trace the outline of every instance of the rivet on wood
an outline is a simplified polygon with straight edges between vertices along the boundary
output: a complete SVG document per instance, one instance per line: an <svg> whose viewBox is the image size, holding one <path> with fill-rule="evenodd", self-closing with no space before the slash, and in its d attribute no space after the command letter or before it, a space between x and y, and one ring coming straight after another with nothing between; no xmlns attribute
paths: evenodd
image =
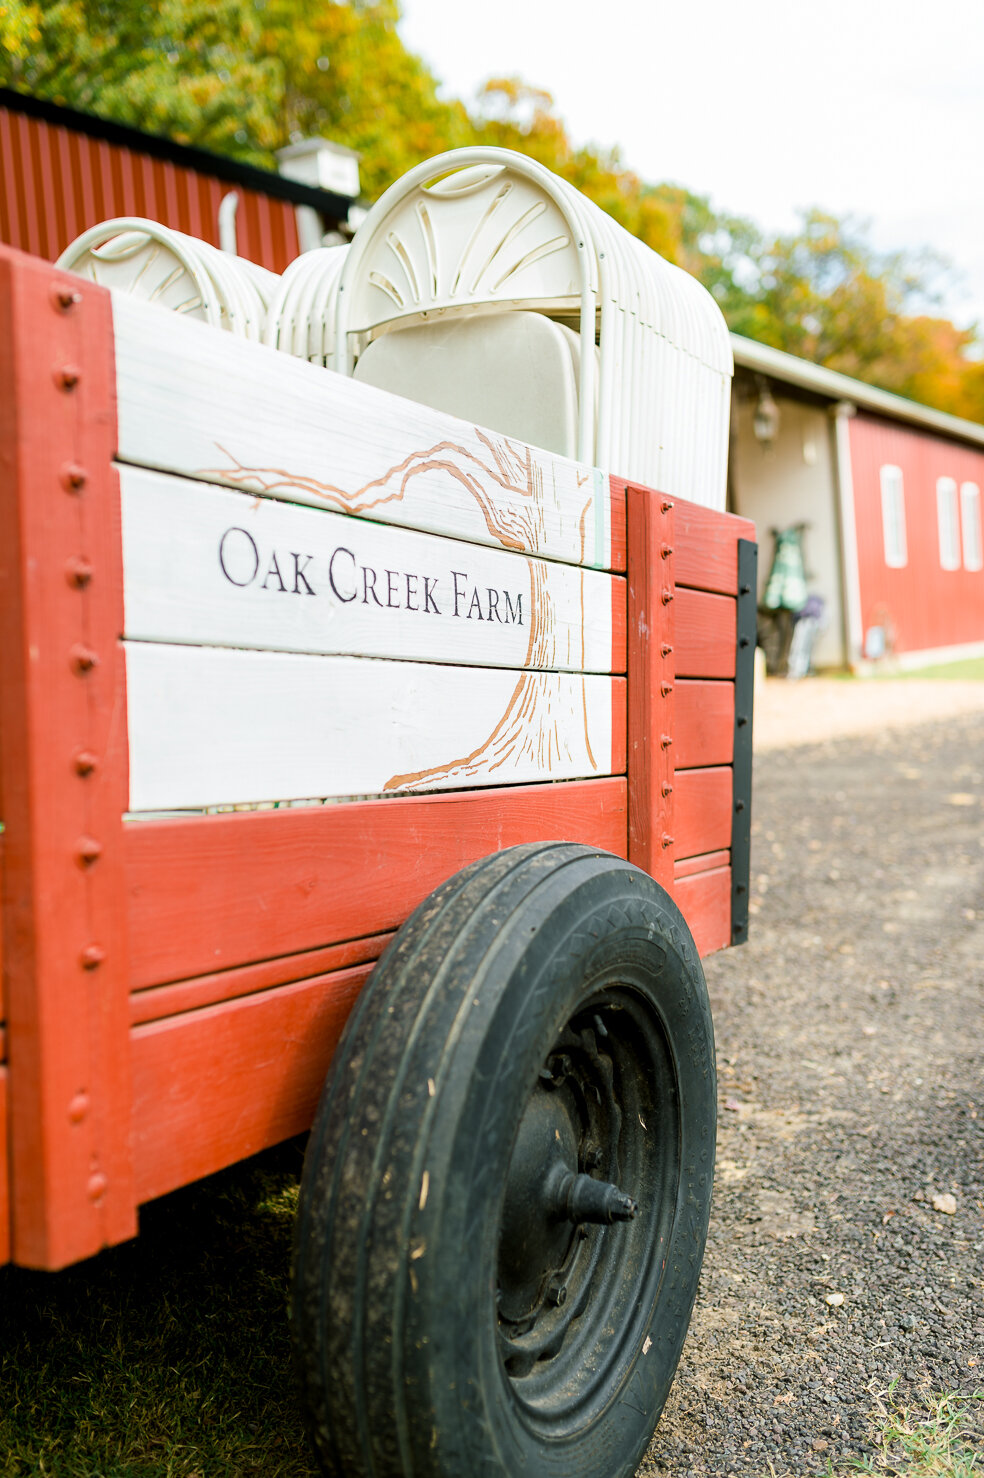
<svg viewBox="0 0 984 1478"><path fill-rule="evenodd" d="M674 592L668 588L664 588L661 597L663 605L667 605L674 599Z"/></svg>
<svg viewBox="0 0 984 1478"><path fill-rule="evenodd" d="M672 645L665 643L661 645L661 654L665 657L669 656L673 651Z"/></svg>
<svg viewBox="0 0 984 1478"><path fill-rule="evenodd" d="M80 963L84 969L89 970L97 968L105 958L105 951L98 944L91 944L82 950L80 956Z"/></svg>
<svg viewBox="0 0 984 1478"><path fill-rule="evenodd" d="M70 586L77 588L84 588L91 580L93 573L93 567L89 561L82 557L73 557L66 563L66 577Z"/></svg>
<svg viewBox="0 0 984 1478"><path fill-rule="evenodd" d="M76 644L70 650L70 660L72 668L77 674L83 674L89 671L98 664L98 654L91 649L80 644Z"/></svg>
<svg viewBox="0 0 984 1478"><path fill-rule="evenodd" d="M672 746L673 741L671 735L663 734L660 741L661 747L665 750Z"/></svg>
<svg viewBox="0 0 984 1478"><path fill-rule="evenodd" d="M665 849L669 848L673 843L674 839L670 834L664 834L662 838L662 847Z"/></svg>
<svg viewBox="0 0 984 1478"><path fill-rule="evenodd" d="M661 693L665 697L672 693L673 689L673 684L669 682L663 682L660 686Z"/></svg>
<svg viewBox="0 0 984 1478"><path fill-rule="evenodd" d="M80 378L80 371L76 366L68 364L54 368L53 375L56 386L61 389L70 390L76 386Z"/></svg>
<svg viewBox="0 0 984 1478"><path fill-rule="evenodd" d="M665 560L669 558L673 553L673 547L667 544L663 544L661 547L661 558Z"/></svg>
<svg viewBox="0 0 984 1478"><path fill-rule="evenodd" d="M95 755L88 751L82 750L75 755L74 762L74 769L79 776L88 776L97 767L97 759Z"/></svg>
<svg viewBox="0 0 984 1478"><path fill-rule="evenodd" d="M84 836L79 839L76 848L76 854L78 859L83 866L91 864L98 859L102 851L101 845L95 838Z"/></svg>
<svg viewBox="0 0 984 1478"><path fill-rule="evenodd" d="M87 470L79 464L72 462L66 462L62 467L60 476L62 484L66 491L76 493L83 488L87 480Z"/></svg>
<svg viewBox="0 0 984 1478"><path fill-rule="evenodd" d="M661 786L661 792L664 797L669 797L673 792L673 786L668 782L663 782Z"/></svg>
<svg viewBox="0 0 984 1478"><path fill-rule="evenodd" d="M66 312L82 301L82 294L65 284L54 284L50 294L52 303L55 308Z"/></svg>
<svg viewBox="0 0 984 1478"><path fill-rule="evenodd" d="M83 1122L89 1110L90 1102L88 1095L84 1092L79 1092L71 1099L68 1109L68 1115L70 1122L75 1123Z"/></svg>
<svg viewBox="0 0 984 1478"><path fill-rule="evenodd" d="M101 1172L96 1172L90 1176L87 1186L88 1198L94 1202L99 1201L103 1196L107 1190L108 1184L107 1178Z"/></svg>
<svg viewBox="0 0 984 1478"><path fill-rule="evenodd" d="M661 504L661 510L664 514L667 513L673 509L674 505L672 501L665 500Z"/></svg>

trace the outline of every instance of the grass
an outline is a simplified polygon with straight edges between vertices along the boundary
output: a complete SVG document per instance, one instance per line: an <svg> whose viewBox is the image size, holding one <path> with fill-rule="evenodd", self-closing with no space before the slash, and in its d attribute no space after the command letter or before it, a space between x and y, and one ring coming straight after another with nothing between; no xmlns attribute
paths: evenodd
<svg viewBox="0 0 984 1478"><path fill-rule="evenodd" d="M878 1418L881 1424L877 1438L875 1454L850 1465L850 1471L875 1474L889 1473L904 1478L980 1478L984 1471L980 1460L984 1447L984 1391L962 1396L950 1392L937 1396L920 1405L903 1405L894 1401L894 1385L887 1394L890 1403L878 1402ZM838 1478L837 1470L830 1468L830 1478Z"/></svg>
<svg viewBox="0 0 984 1478"><path fill-rule="evenodd" d="M972 681L977 680L984 680L984 656L911 669L890 671L877 671L874 675L876 680L889 679L939 679Z"/></svg>
<svg viewBox="0 0 984 1478"><path fill-rule="evenodd" d="M913 679L925 680L930 679L972 681L984 681L984 656L937 664L930 664L910 669L901 669L887 660L886 665L875 667L863 678L858 678L854 673L844 670L820 672L819 676L836 678L847 682L864 681L893 681Z"/></svg>
<svg viewBox="0 0 984 1478"><path fill-rule="evenodd" d="M214 1478L311 1478L315 1468L308 1454L295 1400L286 1314L287 1286L301 1149L294 1142L151 1205L142 1213L139 1239L62 1273L45 1274L10 1268L0 1270L0 1468L5 1478Z"/></svg>

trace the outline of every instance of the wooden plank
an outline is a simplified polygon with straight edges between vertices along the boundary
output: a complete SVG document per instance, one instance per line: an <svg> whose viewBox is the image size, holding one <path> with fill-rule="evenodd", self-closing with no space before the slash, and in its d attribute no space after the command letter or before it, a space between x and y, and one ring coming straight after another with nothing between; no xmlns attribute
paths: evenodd
<svg viewBox="0 0 984 1478"><path fill-rule="evenodd" d="M750 521L698 505L681 498L675 498L675 551L678 584L732 596L737 594L737 541L741 538L755 540L755 526Z"/></svg>
<svg viewBox="0 0 984 1478"><path fill-rule="evenodd" d="M677 587L675 605L675 644L676 672L678 677L733 679L735 672L736 634L736 603L733 598Z"/></svg>
<svg viewBox="0 0 984 1478"><path fill-rule="evenodd" d="M674 887L675 900L686 918L701 957L728 946L730 942L731 910L731 869L727 866L686 877L677 882Z"/></svg>
<svg viewBox="0 0 984 1478"><path fill-rule="evenodd" d="M675 882L692 876L698 873L706 872L728 866L730 862L730 853L726 848L710 853L679 860L675 865L674 874Z"/></svg>
<svg viewBox="0 0 984 1478"><path fill-rule="evenodd" d="M377 960L392 938L391 932L319 949L304 951L253 965L243 966L136 992L130 998L131 1023L135 1025L164 1018L255 993L259 991Z"/></svg>
<svg viewBox="0 0 984 1478"><path fill-rule="evenodd" d="M305 507L130 467L121 468L126 637L137 640L521 668L612 672L615 660L624 663L624 578Z"/></svg>
<svg viewBox="0 0 984 1478"><path fill-rule="evenodd" d="M730 848L732 823L732 772L730 767L713 767L705 769L678 771L674 780L674 796L676 804L676 856L686 858Z"/></svg>
<svg viewBox="0 0 984 1478"><path fill-rule="evenodd" d="M246 813L133 823L125 831L133 987L141 988L395 929L439 883L475 859L516 843L555 840L579 841L625 856L627 852L626 781L618 779L401 798L312 809Z"/></svg>
<svg viewBox="0 0 984 1478"><path fill-rule="evenodd" d="M675 689L675 739L673 751L677 769L703 767L731 763L734 743L734 684L726 681L678 680Z"/></svg>
<svg viewBox="0 0 984 1478"><path fill-rule="evenodd" d="M133 1127L138 1200L146 1202L306 1129L311 1122L331 1057L349 1011L373 966L363 965L135 1028L132 1033Z"/></svg>
<svg viewBox="0 0 984 1478"><path fill-rule="evenodd" d="M130 811L141 811L318 797L345 797L592 777L624 771L624 754L613 750L613 685L624 685L624 679L550 672L517 673L506 670L140 643L126 643L130 754Z"/></svg>
<svg viewBox="0 0 984 1478"><path fill-rule="evenodd" d="M674 646L673 502L645 489L629 486L626 491L628 585L627 742L629 797L629 859L668 889L672 885L674 849L673 759L671 753L674 731Z"/></svg>
<svg viewBox="0 0 984 1478"><path fill-rule="evenodd" d="M0 1065L0 1268L9 1262L11 1255L8 1136L8 1071L5 1065Z"/></svg>
<svg viewBox="0 0 984 1478"><path fill-rule="evenodd" d="M112 465L115 438L112 330L108 293L39 262L2 249L0 265L0 601L4 675L0 696L4 810L4 921L12 1206L13 1259L25 1265L55 1269L135 1232L129 1136L128 982L122 870L122 816L127 797L124 671L118 640L123 620L118 488Z"/></svg>
<svg viewBox="0 0 984 1478"><path fill-rule="evenodd" d="M2 904L4 889L4 858L3 833L0 831L0 1061L4 1060L6 1056L3 1027L6 1017L4 995L5 960L3 946L3 922L4 910ZM0 819L3 814L2 793L0 793ZM0 759L0 784L2 784L2 777L3 765Z"/></svg>
<svg viewBox="0 0 984 1478"><path fill-rule="evenodd" d="M612 569L618 557L618 521L608 477L597 470L526 445L257 344L241 340L130 297L114 298L120 457L123 461L407 527L601 569Z"/></svg>

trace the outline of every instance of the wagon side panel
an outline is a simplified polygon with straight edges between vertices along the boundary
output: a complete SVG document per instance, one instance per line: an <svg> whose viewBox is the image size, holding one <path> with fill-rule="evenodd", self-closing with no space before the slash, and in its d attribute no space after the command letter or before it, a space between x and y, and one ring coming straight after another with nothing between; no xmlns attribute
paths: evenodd
<svg viewBox="0 0 984 1478"><path fill-rule="evenodd" d="M743 910L747 910L747 834L750 800L751 691L754 644L754 580L740 570L743 546L753 547L754 527L745 520L623 483L627 500L629 601L629 769L630 857L674 892L703 955L744 937Z"/></svg>

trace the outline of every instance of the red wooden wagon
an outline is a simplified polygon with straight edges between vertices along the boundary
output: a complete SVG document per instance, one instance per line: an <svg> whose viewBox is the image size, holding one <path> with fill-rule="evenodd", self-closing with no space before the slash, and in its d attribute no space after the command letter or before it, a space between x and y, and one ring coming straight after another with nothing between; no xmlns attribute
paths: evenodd
<svg viewBox="0 0 984 1478"><path fill-rule="evenodd" d="M4 249L0 255L0 547L3 984L0 1005L0 1261L55 1270L136 1234L139 1206L312 1125L299 1225L293 1308L307 1417L327 1473L630 1474L649 1440L678 1360L695 1292L710 1205L715 1115L713 1044L699 956L746 937L755 590L753 527L680 495L681 473L661 492L245 341ZM572 311L547 290L531 310L553 324ZM339 331L377 342L349 301ZM661 442L692 434L684 418Z"/></svg>

